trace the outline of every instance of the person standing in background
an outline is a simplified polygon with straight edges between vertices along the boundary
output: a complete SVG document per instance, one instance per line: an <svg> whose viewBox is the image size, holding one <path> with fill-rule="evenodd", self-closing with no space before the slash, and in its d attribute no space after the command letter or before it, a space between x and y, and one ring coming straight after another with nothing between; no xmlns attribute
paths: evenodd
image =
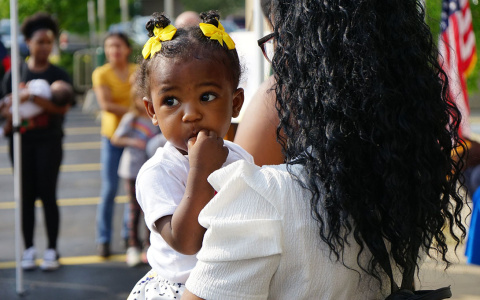
<svg viewBox="0 0 480 300"><path fill-rule="evenodd" d="M22 126L17 129L21 132L22 180L22 231L26 250L24 251L21 263L23 269L30 270L36 268L36 251L33 238L35 222L35 201L38 197L43 204L48 242L43 261L40 266L42 270L49 271L56 270L60 265L58 260L57 241L59 232L60 214L58 209L56 192L58 175L63 155L62 145L63 135L63 120L65 114L74 100L74 95L70 77L64 70L50 63L48 59L59 31L57 23L48 13L40 12L25 19L21 27L21 32L25 37L27 45L30 51L30 56L26 63L22 63L20 70L20 80L22 86L35 79L45 79L50 85L57 80L66 81L71 89L70 96L61 101L51 101L30 93L26 88L20 94L20 102L30 101L42 108L42 113L33 117L22 119ZM10 71L5 74L2 83L3 96L9 96L12 91L12 77ZM8 133L10 156L13 162L13 132Z"/></svg>
<svg viewBox="0 0 480 300"><path fill-rule="evenodd" d="M199 14L197 12L191 11L185 11L180 14L179 14L175 20L175 24L176 28L180 28L194 26L198 25L202 21Z"/></svg>
<svg viewBox="0 0 480 300"><path fill-rule="evenodd" d="M129 267L134 267L142 262L142 256L146 262L146 253L150 244L150 232L145 223L141 218L143 212L136 198L135 183L138 172L142 166L150 157L147 152L147 144L153 137L160 133L159 127L153 124L146 110L143 102L143 98L137 88L132 88L132 96L133 102L130 111L123 116L120 123L111 139L112 143L118 147L126 147L121 158L118 170L118 175L125 181L125 189L129 197L128 245L126 256L126 262ZM139 224L142 223L145 229L145 235L143 241L139 238Z"/></svg>
<svg viewBox="0 0 480 300"><path fill-rule="evenodd" d="M96 219L97 225L97 236L98 254L105 258L110 256L110 244L112 236L112 219L114 207L114 199L117 193L119 178L117 172L123 148L114 146L110 140L118 125L123 115L128 111L131 101L130 95L131 83L130 77L134 74L137 66L128 60L131 53L131 46L127 36L122 33L111 33L104 39L104 49L107 63L94 71L92 75L93 88L102 113L101 120L101 133L102 137L101 156L101 162L102 166L101 175L102 180L101 195L101 199L98 206ZM124 241L128 239L128 229L124 228L122 233ZM128 219L124 219L124 227L126 227Z"/></svg>

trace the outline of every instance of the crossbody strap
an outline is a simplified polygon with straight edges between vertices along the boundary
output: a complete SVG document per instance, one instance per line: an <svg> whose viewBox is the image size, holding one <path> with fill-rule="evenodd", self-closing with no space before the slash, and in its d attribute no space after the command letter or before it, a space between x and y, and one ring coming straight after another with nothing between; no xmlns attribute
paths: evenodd
<svg viewBox="0 0 480 300"><path fill-rule="evenodd" d="M382 236L376 235L380 242L377 247L373 246L367 239L363 239L373 256L374 256L388 276L390 280L391 286L391 293L395 292L400 289L396 283L395 283L388 253L384 242ZM370 236L375 236L375 234L370 234Z"/></svg>

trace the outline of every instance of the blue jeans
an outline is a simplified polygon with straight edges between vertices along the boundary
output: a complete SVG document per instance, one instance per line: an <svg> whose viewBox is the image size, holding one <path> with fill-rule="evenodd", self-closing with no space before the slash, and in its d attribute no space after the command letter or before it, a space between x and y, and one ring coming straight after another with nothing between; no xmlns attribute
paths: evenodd
<svg viewBox="0 0 480 300"><path fill-rule="evenodd" d="M117 193L119 181L118 168L123 149L112 145L109 139L105 137L102 137L101 162L102 167L101 172L102 185L101 190L101 200L97 208L97 214L96 218L97 228L97 243L99 244L110 243L112 235L112 221L114 209L114 200ZM122 233L122 237L127 240L128 236L128 209L124 213Z"/></svg>
<svg viewBox="0 0 480 300"><path fill-rule="evenodd" d="M480 186L480 165L478 165L471 167L467 168L464 172L465 181L465 185L467 188L469 194L472 198L475 192Z"/></svg>

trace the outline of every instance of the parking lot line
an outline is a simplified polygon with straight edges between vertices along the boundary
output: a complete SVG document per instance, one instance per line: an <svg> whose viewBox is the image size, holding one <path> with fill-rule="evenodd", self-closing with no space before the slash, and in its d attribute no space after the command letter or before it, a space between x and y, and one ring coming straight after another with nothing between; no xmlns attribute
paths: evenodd
<svg viewBox="0 0 480 300"><path fill-rule="evenodd" d="M60 170L60 172L77 172L96 171L100 171L101 167L101 163L92 163L88 164L73 164L61 165ZM12 175L13 171L11 167L6 167L8 168L0 168L0 175Z"/></svg>
<svg viewBox="0 0 480 300"><path fill-rule="evenodd" d="M104 258L96 255L88 256L66 257L59 257L59 261L61 265L78 265L93 264L97 264L107 262L125 262L126 258L125 254L119 254L117 255L112 255L108 258ZM16 265L15 261L8 261L4 262L0 262L0 269L13 269ZM37 265L41 265L42 259L37 259L36 262Z"/></svg>
<svg viewBox="0 0 480 300"><path fill-rule="evenodd" d="M94 142L83 142L67 143L63 143L63 149L66 150L93 150L100 149L101 147L101 143L100 141L96 141ZM0 146L0 153L8 153L8 147L6 146Z"/></svg>
<svg viewBox="0 0 480 300"><path fill-rule="evenodd" d="M95 205L99 203L101 197L86 197L82 198L66 198L57 200L57 204L60 206L76 206L91 205ZM0 210L6 210L15 208L15 202L9 201L11 202L0 202ZM128 197L125 195L115 196L115 203L125 203L129 201ZM38 199L35 203L35 207L42 207L42 202Z"/></svg>

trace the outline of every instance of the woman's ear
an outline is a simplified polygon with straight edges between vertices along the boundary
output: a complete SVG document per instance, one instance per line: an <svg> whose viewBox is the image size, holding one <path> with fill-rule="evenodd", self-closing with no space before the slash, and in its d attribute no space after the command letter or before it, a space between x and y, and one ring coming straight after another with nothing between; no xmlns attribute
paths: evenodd
<svg viewBox="0 0 480 300"><path fill-rule="evenodd" d="M145 97L143 97L143 102L147 113L150 118L151 118L152 122L153 125L158 126L158 121L155 112L154 108L153 101L151 101Z"/></svg>
<svg viewBox="0 0 480 300"><path fill-rule="evenodd" d="M232 116L235 118L239 116L239 114L244 102L244 89L242 88L238 88L234 93L233 97L232 106Z"/></svg>

